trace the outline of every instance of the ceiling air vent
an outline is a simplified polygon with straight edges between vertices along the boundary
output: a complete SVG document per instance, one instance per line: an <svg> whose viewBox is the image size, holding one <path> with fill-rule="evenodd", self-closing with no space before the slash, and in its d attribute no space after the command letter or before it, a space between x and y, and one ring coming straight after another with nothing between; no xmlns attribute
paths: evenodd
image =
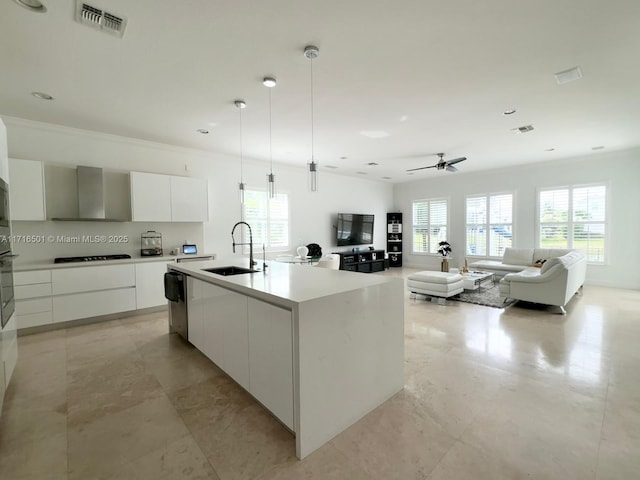
<svg viewBox="0 0 640 480"><path fill-rule="evenodd" d="M113 14L78 0L76 3L76 11L75 18L78 22L98 29L111 34L117 37L122 38L124 34L125 27L127 22L125 18Z"/></svg>
<svg viewBox="0 0 640 480"><path fill-rule="evenodd" d="M534 130L534 127L531 125L525 125L527 126L523 126L511 129L511 131L518 134L530 132L530 131Z"/></svg>

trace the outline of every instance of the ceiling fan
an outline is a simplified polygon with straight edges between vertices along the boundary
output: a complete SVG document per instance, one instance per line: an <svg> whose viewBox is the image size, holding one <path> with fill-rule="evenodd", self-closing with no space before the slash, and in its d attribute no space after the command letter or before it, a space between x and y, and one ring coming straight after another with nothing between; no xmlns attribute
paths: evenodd
<svg viewBox="0 0 640 480"><path fill-rule="evenodd" d="M430 166L420 167L412 169L407 170L408 172L430 168L435 168L438 170L446 170L452 172L456 172L458 169L455 167L453 165L466 160L466 157L460 157L452 160L446 161L443 158L445 154L443 153L436 153L441 159L435 164Z"/></svg>

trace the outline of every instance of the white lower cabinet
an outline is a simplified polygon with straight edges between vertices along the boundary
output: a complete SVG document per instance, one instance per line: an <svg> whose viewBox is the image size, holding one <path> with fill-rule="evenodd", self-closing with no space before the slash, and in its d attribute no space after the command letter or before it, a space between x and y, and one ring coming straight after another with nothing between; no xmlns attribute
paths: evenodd
<svg viewBox="0 0 640 480"><path fill-rule="evenodd" d="M164 296L164 285L163 278L164 274L167 270L167 264L172 261L159 261L155 262L139 263L135 264L136 305L137 309L149 308L167 304L167 300Z"/></svg>
<svg viewBox="0 0 640 480"><path fill-rule="evenodd" d="M248 306L249 354L250 392L254 396L290 429L294 431L293 402L293 354L292 331L292 312L249 297Z"/></svg>
<svg viewBox="0 0 640 480"><path fill-rule="evenodd" d="M188 315L188 341L206 355L205 350L204 310L204 306L203 287L206 283L189 276L185 278L187 283L186 294L187 309Z"/></svg>
<svg viewBox="0 0 640 480"><path fill-rule="evenodd" d="M293 374L292 315L289 311L212 284L187 276L187 304L189 323L189 341L257 399L288 427L294 431L293 408Z"/></svg>
<svg viewBox="0 0 640 480"><path fill-rule="evenodd" d="M54 296L53 299L53 319L54 323L116 313L136 310L135 287L129 287L109 290Z"/></svg>
<svg viewBox="0 0 640 480"><path fill-rule="evenodd" d="M50 270L35 270L37 271L14 272L14 292L16 301L15 308L17 328L21 329L50 324L53 322L51 272Z"/></svg>
<svg viewBox="0 0 640 480"><path fill-rule="evenodd" d="M244 388L249 390L249 367L247 317L247 297L231 291L188 276L187 281L188 294L189 336L189 341Z"/></svg>
<svg viewBox="0 0 640 480"><path fill-rule="evenodd" d="M1 332L0 339L2 344L0 348L0 368L2 371L0 378L3 382L3 390L9 383L17 362L18 356L18 348L16 315L13 314ZM0 399L0 407L2 403Z"/></svg>
<svg viewBox="0 0 640 480"><path fill-rule="evenodd" d="M119 265L108 265L77 267L56 269L52 270L52 291L54 295L94 291L128 287L135 287L135 268L134 264L123 264Z"/></svg>

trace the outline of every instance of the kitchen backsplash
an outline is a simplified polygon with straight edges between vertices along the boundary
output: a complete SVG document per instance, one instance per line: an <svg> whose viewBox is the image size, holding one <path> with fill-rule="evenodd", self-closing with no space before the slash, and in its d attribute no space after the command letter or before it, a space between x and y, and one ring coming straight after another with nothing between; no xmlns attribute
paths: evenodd
<svg viewBox="0 0 640 480"><path fill-rule="evenodd" d="M141 242L141 234L150 230L162 233L162 243L164 254L168 256L172 249L187 243L196 243L199 252L203 253L203 225L199 223L164 223L98 222L74 221L66 222L54 221L38 222L12 221L13 252L18 255L17 263L49 261L56 257L117 254L128 254L134 257L140 256Z"/></svg>

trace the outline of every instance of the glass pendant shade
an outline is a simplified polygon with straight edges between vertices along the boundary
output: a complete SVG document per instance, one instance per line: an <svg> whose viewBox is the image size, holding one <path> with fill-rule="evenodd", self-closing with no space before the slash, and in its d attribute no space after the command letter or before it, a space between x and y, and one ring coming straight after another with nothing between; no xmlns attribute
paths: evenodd
<svg viewBox="0 0 640 480"><path fill-rule="evenodd" d="M268 193L270 198L275 198L276 194L275 181L275 176L273 173L269 173L267 176L268 183L267 188L268 186Z"/></svg>
<svg viewBox="0 0 640 480"><path fill-rule="evenodd" d="M312 159L312 161L309 165L308 175L309 179L309 187L310 191L315 192L318 190L318 183L317 164Z"/></svg>
<svg viewBox="0 0 640 480"><path fill-rule="evenodd" d="M239 183L239 188L240 200L241 204L244 204L245 202L245 184L242 182Z"/></svg>

